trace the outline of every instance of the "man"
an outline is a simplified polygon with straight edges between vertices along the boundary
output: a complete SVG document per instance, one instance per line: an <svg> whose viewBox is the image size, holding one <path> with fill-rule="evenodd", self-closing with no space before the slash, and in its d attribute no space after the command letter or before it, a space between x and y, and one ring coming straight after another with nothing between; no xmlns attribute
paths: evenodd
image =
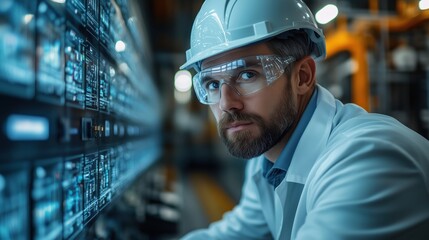
<svg viewBox="0 0 429 240"><path fill-rule="evenodd" d="M246 169L246 176L239 204L221 220L210 225L208 229L198 230L187 235L183 239L397 239L429 239L429 144L427 140L390 117L369 113L354 104L343 104L317 83L315 78L316 66L315 61L325 58L325 44L323 34L314 21L313 15L301 0L206 0L195 20L191 36L191 47L187 54L187 61L181 68L194 68L198 71L193 80L196 95L203 104L208 104L217 121L219 134L233 156L250 159Z"/></svg>

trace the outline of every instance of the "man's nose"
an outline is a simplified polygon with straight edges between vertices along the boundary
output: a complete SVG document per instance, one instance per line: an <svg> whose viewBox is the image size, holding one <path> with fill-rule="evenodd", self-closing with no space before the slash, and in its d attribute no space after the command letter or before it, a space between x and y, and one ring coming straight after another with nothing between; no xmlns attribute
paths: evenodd
<svg viewBox="0 0 429 240"><path fill-rule="evenodd" d="M228 83L222 83L221 88L219 104L220 109L223 111L228 112L232 112L240 110L244 107L244 105L242 101L241 96L237 90L232 86Z"/></svg>

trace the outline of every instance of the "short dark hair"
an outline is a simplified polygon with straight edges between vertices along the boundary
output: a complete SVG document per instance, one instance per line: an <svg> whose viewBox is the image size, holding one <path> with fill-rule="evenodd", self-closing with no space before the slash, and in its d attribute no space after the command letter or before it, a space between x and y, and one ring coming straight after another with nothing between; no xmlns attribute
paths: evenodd
<svg viewBox="0 0 429 240"><path fill-rule="evenodd" d="M274 54L284 57L289 56L293 56L297 61L307 56L311 55L312 43L309 39L308 34L303 30L292 30L273 38L267 41L267 45ZM294 63L292 63L285 68L285 72L286 76L290 77L291 73Z"/></svg>

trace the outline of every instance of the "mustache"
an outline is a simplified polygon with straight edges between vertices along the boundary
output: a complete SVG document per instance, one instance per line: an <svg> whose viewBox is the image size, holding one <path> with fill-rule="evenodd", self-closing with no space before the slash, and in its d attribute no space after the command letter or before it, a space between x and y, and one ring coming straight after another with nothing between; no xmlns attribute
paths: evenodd
<svg viewBox="0 0 429 240"><path fill-rule="evenodd" d="M248 121L258 123L262 123L263 125L263 120L260 116L253 114L244 113L238 112L230 113L226 112L225 114L220 120L218 124L218 126L219 130L224 129L227 125L236 121Z"/></svg>

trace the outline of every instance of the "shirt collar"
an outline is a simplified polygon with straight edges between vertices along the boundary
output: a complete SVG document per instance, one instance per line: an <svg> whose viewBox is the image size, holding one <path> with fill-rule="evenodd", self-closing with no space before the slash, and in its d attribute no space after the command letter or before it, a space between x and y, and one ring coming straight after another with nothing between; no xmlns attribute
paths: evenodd
<svg viewBox="0 0 429 240"><path fill-rule="evenodd" d="M294 153L299 141L311 118L316 108L317 102L317 96L318 92L317 87L313 93L311 98L300 120L285 147L282 151L279 157L274 164L265 158L262 171L263 175L268 181L271 184L276 187L283 180L291 162Z"/></svg>

